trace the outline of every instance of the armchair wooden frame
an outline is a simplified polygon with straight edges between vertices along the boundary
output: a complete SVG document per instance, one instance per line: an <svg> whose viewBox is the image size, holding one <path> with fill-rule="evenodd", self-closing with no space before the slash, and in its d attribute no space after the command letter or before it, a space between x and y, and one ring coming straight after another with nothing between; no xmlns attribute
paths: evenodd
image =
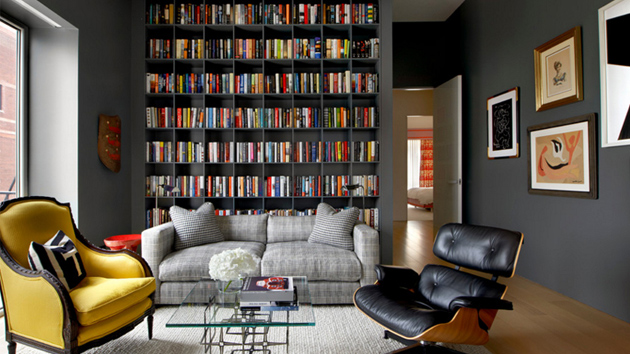
<svg viewBox="0 0 630 354"><path fill-rule="evenodd" d="M80 353L120 337L133 329L146 318L148 327L148 338L152 339L153 316L155 312L154 293L150 294L151 306L140 317L111 333L92 341L87 342L80 346L78 344L79 324L72 300L68 291L65 287L53 274L46 270L40 271L35 271L25 268L18 264L8 252L0 239L0 258L17 276L29 278L39 278L50 286L58 295L63 311L63 325L62 334L64 342L64 347L60 348L11 332L9 321L11 307L5 302L4 283L0 287L0 293L4 306L5 314L4 318L8 351L11 354L16 352L16 344L19 343L40 349L47 352L56 353ZM113 251L99 248L90 243L79 231L70 213L77 242L81 243L91 250L102 254L121 253L136 260L142 264L146 276L153 276L149 267L142 257L132 251L124 250ZM45 197L25 197L18 200L36 200L53 202L60 206L66 206L70 212L70 205L66 203L61 203L53 198ZM15 199L0 203L0 213L10 206Z"/></svg>

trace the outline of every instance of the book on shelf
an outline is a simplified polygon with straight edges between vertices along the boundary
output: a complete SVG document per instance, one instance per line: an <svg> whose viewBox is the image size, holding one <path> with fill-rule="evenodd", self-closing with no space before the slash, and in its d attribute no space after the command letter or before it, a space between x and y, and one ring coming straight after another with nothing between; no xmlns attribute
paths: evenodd
<svg viewBox="0 0 630 354"><path fill-rule="evenodd" d="M256 277L248 277L245 281L241 293L241 302L263 302L267 301L284 302L291 302L295 300L295 292L292 277L280 276L258 276Z"/></svg>

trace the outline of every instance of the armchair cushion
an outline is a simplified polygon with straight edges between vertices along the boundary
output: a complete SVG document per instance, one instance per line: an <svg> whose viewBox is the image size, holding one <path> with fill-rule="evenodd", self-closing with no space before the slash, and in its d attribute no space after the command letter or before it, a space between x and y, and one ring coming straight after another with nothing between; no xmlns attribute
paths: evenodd
<svg viewBox="0 0 630 354"><path fill-rule="evenodd" d="M353 282L357 281L361 278L362 272L361 263L354 252L331 246L303 241L279 242L268 244L261 261L261 275L275 275L280 274L288 276L305 275L310 281L330 281Z"/></svg>
<svg viewBox="0 0 630 354"><path fill-rule="evenodd" d="M398 334L411 338L417 336L433 326L437 324L450 322L453 319L455 312L429 308L425 303L426 300L412 292L401 288L388 288L378 285L368 285L363 287L355 293L355 303L357 307L369 317L388 329Z"/></svg>
<svg viewBox="0 0 630 354"><path fill-rule="evenodd" d="M307 242L324 244L352 251L354 246L352 235L353 228L359 216L359 212L358 208L354 207L337 212L333 207L325 203L321 203L318 205L314 228Z"/></svg>
<svg viewBox="0 0 630 354"><path fill-rule="evenodd" d="M175 251L190 247L216 242L223 241L224 237L220 230L215 218L215 211L212 203L206 202L195 211L191 211L177 206L172 206L169 211L176 232L174 246Z"/></svg>
<svg viewBox="0 0 630 354"><path fill-rule="evenodd" d="M69 291L77 286L86 276L86 272L81 257L72 241L63 231L59 230L54 236L43 245L35 242L30 243L28 258L29 264L32 270L47 270L57 277L66 288Z"/></svg>
<svg viewBox="0 0 630 354"><path fill-rule="evenodd" d="M83 326L89 326L108 318L113 317L142 302L147 299L155 290L155 280L153 277L116 279L97 277L87 277L81 284L69 294L74 304L78 322Z"/></svg>

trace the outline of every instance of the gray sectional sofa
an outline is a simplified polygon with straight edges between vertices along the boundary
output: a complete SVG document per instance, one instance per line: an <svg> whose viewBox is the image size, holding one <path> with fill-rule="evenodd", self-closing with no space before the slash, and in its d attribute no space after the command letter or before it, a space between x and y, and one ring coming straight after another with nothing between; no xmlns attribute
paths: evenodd
<svg viewBox="0 0 630 354"><path fill-rule="evenodd" d="M257 275L307 276L313 304L351 304L354 291L361 286L374 283L377 278L373 266L379 262L379 235L377 231L362 223L355 224L352 234L354 245L353 250L347 250L325 244L307 242L315 224L316 216L271 216L265 215L216 216L216 220L225 240L174 251L175 230L172 221L143 231L141 248L143 257L152 269L157 285L155 296L155 304L180 304L197 281L209 277L208 264L212 256L225 250L239 247L259 256L261 260Z"/></svg>

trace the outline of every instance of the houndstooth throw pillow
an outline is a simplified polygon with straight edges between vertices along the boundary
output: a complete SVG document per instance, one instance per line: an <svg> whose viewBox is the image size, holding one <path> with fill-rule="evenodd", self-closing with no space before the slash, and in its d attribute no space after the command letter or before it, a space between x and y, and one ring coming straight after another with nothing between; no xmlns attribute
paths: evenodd
<svg viewBox="0 0 630 354"><path fill-rule="evenodd" d="M172 221L175 229L175 235L174 250L180 250L186 248L215 242L224 241L224 237L219 228L215 218L215 210L212 203L206 202L195 211L191 211L177 206L171 206L169 212Z"/></svg>
<svg viewBox="0 0 630 354"><path fill-rule="evenodd" d="M344 249L353 250L353 244L352 231L359 215L359 209L355 207L336 212L333 207L325 203L320 203L317 208L316 218L312 233L309 237L308 242L325 244Z"/></svg>

